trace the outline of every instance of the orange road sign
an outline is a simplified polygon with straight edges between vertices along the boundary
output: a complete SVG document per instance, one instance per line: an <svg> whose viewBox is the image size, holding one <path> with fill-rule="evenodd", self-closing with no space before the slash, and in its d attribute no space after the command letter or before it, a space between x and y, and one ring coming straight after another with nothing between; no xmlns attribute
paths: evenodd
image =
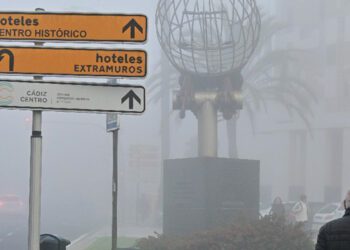
<svg viewBox="0 0 350 250"><path fill-rule="evenodd" d="M42 41L57 41L92 42L145 42L147 39L147 17L143 15L102 14L86 13L71 13L29 12L0 12L0 40L19 40Z"/></svg>
<svg viewBox="0 0 350 250"><path fill-rule="evenodd" d="M85 49L65 48L33 47L0 47L0 73L9 74L35 75L80 76L123 77L145 77L147 73L147 52L140 50Z"/></svg>

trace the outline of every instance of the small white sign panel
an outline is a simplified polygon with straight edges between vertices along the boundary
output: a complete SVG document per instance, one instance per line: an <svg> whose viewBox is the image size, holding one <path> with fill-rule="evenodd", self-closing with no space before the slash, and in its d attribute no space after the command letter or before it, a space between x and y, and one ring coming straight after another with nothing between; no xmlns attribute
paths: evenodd
<svg viewBox="0 0 350 250"><path fill-rule="evenodd" d="M42 110L72 111L83 112L109 112L131 113L142 114L145 110L145 89L141 86L115 85L76 83L48 82L18 81L9 81L0 81L0 107L4 108L19 109Z"/></svg>
<svg viewBox="0 0 350 250"><path fill-rule="evenodd" d="M111 132L115 131L119 129L119 123L118 114L114 113L108 113L106 116L106 126L107 132Z"/></svg>

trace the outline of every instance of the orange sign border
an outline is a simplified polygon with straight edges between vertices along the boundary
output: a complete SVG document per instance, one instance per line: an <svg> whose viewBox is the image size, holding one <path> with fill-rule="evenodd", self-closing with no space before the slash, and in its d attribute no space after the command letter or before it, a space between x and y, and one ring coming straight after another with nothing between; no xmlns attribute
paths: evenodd
<svg viewBox="0 0 350 250"><path fill-rule="evenodd" d="M119 39L121 40L114 40L102 39L98 40L94 39L71 39L67 40L63 39L62 40L58 39L50 39L44 38L40 39L24 38L4 38L0 37L0 41L30 41L34 42L36 41L45 42L43 41L52 42L58 42L67 43L72 42L86 43L90 42L103 43L129 43L136 44L134 43L142 44L146 43L148 39L148 17L143 14L127 14L105 13L101 13L85 12L81 13L71 12L34 12L0 11L0 18L2 14L11 15L11 14L18 15L46 15L69 16L102 16L125 17L143 17L146 19L145 30L145 39L136 41L131 39L125 40Z"/></svg>
<svg viewBox="0 0 350 250"><path fill-rule="evenodd" d="M123 49L115 48L117 49L94 48L82 48L76 47L78 48L66 47L39 47L19 46L0 46L0 50L5 49L20 49L43 50L70 50L95 51L118 52L118 51L125 52L140 52L145 54L145 58L144 73L142 76L132 76L118 75L112 76L114 75L91 74L73 74L45 73L41 72L35 73L12 72L0 72L0 75L20 75L31 76L35 75L46 76L55 76L78 77L87 77L85 78L91 77L114 78L125 79L130 78L137 79L141 79L147 77L148 71L148 56L147 51L140 49Z"/></svg>

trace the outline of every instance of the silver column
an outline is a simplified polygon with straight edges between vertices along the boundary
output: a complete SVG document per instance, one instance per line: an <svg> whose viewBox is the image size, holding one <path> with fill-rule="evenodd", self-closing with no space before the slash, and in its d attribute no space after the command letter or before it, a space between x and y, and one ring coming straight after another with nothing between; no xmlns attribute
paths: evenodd
<svg viewBox="0 0 350 250"><path fill-rule="evenodd" d="M42 111L33 111L32 126L31 146L30 165L30 183L29 206L29 214L28 237L28 250L40 250L40 233L41 211L41 197L42 163L42 132L41 134L42 126ZM39 42L35 42L35 47L41 47L45 43ZM40 81L44 78L41 76L34 76L34 80ZM34 10L37 12L44 12L45 10L41 8L38 8Z"/></svg>
<svg viewBox="0 0 350 250"><path fill-rule="evenodd" d="M119 129L116 129L118 130L113 131L113 182L112 201L113 205L112 206L113 211L112 212L112 250L117 250L118 240L118 133Z"/></svg>
<svg viewBox="0 0 350 250"><path fill-rule="evenodd" d="M217 130L218 132L217 123L217 111L214 102L208 99L201 103L200 109L197 116L198 120L198 151L199 157L217 157L218 153L217 152Z"/></svg>
<svg viewBox="0 0 350 250"><path fill-rule="evenodd" d="M42 111L33 111L33 124L31 140L30 172L30 185L29 208L29 225L28 238L29 250L40 250L40 227L41 205L41 186L42 164L42 137L41 133L42 121Z"/></svg>

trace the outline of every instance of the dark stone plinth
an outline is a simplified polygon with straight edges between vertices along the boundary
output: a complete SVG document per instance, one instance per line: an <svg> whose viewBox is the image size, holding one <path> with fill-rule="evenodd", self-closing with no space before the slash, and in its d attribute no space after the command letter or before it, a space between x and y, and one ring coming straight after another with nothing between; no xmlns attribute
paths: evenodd
<svg viewBox="0 0 350 250"><path fill-rule="evenodd" d="M215 158L194 158L190 159L185 159L169 160L165 161L164 172L164 189L163 226L164 234L181 235L187 235L191 233L210 230L232 223L240 217L245 216L252 218L258 218L259 210L259 161Z"/></svg>

